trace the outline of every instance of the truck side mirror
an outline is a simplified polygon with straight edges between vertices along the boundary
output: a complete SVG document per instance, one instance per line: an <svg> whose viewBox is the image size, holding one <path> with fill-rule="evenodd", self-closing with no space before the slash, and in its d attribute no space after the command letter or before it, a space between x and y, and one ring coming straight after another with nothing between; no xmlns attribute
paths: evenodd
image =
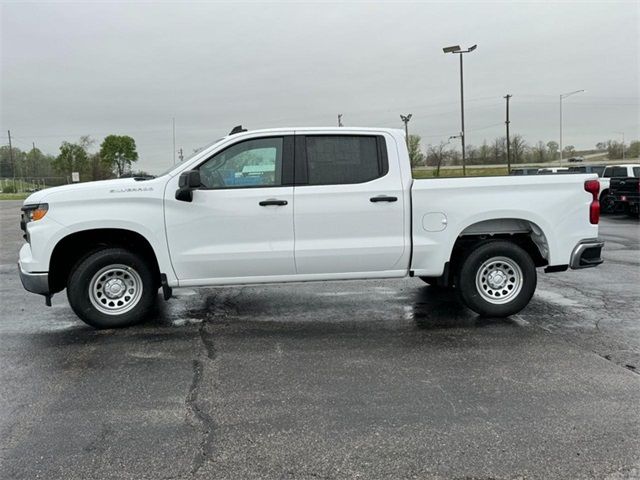
<svg viewBox="0 0 640 480"><path fill-rule="evenodd" d="M177 200L191 202L193 198L193 191L201 186L200 174L199 170L190 170L180 174L179 179L179 187L176 192L175 197Z"/></svg>

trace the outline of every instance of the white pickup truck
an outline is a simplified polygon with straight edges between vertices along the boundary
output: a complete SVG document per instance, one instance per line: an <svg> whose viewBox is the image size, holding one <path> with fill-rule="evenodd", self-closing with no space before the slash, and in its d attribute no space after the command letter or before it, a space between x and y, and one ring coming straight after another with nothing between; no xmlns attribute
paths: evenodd
<svg viewBox="0 0 640 480"><path fill-rule="evenodd" d="M537 285L536 267L545 267L546 273L600 265L603 242L598 240L599 186L596 174L584 175L413 179L403 131L396 129L342 128L276 129L245 132L238 129L156 178L128 178L55 187L34 193L24 202L22 221L26 242L20 251L19 270L25 289L49 297L66 288L70 306L83 321L97 328L123 327L142 321L155 301L160 287L168 300L173 288L309 281L418 277L429 284L458 289L462 302L483 316L509 316L527 306Z"/></svg>

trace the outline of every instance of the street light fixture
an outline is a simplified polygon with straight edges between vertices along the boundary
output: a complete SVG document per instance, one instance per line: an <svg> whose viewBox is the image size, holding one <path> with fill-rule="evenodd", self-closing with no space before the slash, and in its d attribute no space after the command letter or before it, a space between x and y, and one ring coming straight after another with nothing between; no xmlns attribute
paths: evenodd
<svg viewBox="0 0 640 480"><path fill-rule="evenodd" d="M443 48L443 52L446 53L459 54L460 62L460 86L461 108L461 133L460 133L462 152L462 156L463 176L466 176L466 166L465 143L464 109L464 99L463 76L463 54L472 52L477 48L477 44L475 44L463 51L460 46L456 45Z"/></svg>
<svg viewBox="0 0 640 480"><path fill-rule="evenodd" d="M559 103L560 109L559 107L560 117L560 166L562 166L563 154L563 122L562 103L563 99L576 94L581 93L586 91L582 89L562 94L559 97Z"/></svg>
<svg viewBox="0 0 640 480"><path fill-rule="evenodd" d="M409 146L409 142L408 123L412 118L412 114L404 115L400 115L401 120L404 124L405 128L405 136L407 147Z"/></svg>

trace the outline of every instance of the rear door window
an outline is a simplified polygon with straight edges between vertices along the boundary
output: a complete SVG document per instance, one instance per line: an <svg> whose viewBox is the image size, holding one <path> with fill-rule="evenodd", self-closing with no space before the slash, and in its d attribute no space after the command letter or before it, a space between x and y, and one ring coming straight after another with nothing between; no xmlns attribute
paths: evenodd
<svg viewBox="0 0 640 480"><path fill-rule="evenodd" d="M640 177L640 167L633 167L633 176L636 177Z"/></svg>
<svg viewBox="0 0 640 480"><path fill-rule="evenodd" d="M306 147L307 185L355 184L367 182L383 176L388 172L386 157L382 152L381 144L385 138L376 136L350 135L307 135L305 139Z"/></svg>

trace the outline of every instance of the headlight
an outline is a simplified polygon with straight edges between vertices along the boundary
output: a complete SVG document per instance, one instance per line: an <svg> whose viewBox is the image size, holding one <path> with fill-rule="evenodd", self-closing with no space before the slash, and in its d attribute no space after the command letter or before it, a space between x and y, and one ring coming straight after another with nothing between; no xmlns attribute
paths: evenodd
<svg viewBox="0 0 640 480"><path fill-rule="evenodd" d="M25 224L29 222L34 221L41 220L46 214L48 210L48 204L44 203L43 204L22 206L23 220Z"/></svg>

